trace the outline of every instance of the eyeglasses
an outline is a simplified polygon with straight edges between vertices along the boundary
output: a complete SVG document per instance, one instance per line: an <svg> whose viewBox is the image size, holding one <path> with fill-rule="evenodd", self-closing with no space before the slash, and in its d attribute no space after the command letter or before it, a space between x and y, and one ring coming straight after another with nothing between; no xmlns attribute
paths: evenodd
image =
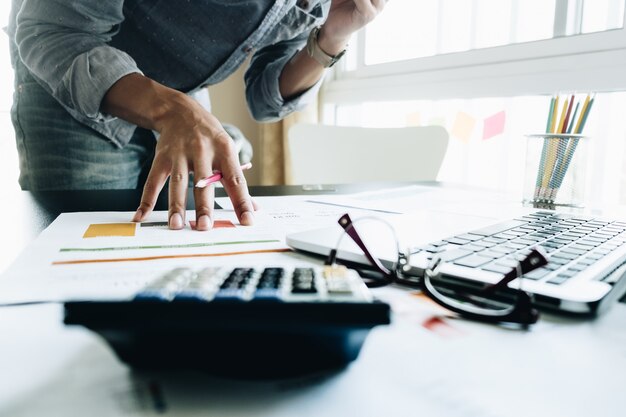
<svg viewBox="0 0 626 417"><path fill-rule="evenodd" d="M375 220L387 226L391 233L398 256L396 262L389 268L371 253L364 241L355 228L355 224L348 214L344 214L338 221L344 232L340 237L335 249L331 250L326 264L335 264L338 251L342 237L347 234L361 250L366 258L378 273L373 279L370 274L361 274L370 277L364 280L369 287L378 287L395 283L419 288L422 292L439 305L466 318L487 322L516 324L525 328L537 322L540 313L533 307L532 297L522 289L522 279L518 280L518 288L509 288L509 283L527 273L548 263L546 257L540 249L534 248L518 260L517 264L496 283L482 286L478 288L469 287L465 288L451 283L440 271L444 261L434 254L422 279L417 280L413 277L407 277L404 272L409 269L411 250L401 251L399 241L391 224L380 218L372 217L357 218L357 222L366 219Z"/></svg>

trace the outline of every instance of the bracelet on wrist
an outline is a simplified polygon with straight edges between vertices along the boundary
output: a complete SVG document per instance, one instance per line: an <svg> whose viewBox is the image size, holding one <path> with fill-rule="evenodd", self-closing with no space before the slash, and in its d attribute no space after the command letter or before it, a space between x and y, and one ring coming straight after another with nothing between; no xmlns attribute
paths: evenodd
<svg viewBox="0 0 626 417"><path fill-rule="evenodd" d="M343 57L347 50L347 49L342 50L336 55L330 55L323 51L319 45L318 40L319 33L320 31L320 27L315 27L310 33L307 41L306 48L308 55L316 61L325 68L330 68Z"/></svg>

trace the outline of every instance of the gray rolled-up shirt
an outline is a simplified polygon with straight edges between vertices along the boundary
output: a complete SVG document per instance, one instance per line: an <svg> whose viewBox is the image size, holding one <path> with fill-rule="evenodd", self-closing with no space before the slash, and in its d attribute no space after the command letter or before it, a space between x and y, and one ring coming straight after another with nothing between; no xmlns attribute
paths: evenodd
<svg viewBox="0 0 626 417"><path fill-rule="evenodd" d="M104 95L117 80L130 73L141 73L167 86L192 95L204 87L218 83L231 75L252 54L249 67L245 75L247 104L253 117L260 122L277 120L305 106L317 92L320 82L298 97L285 101L280 94L278 80L285 65L297 51L303 48L310 29L323 23L330 7L330 0L189 0L185 1L159 0L14 0L9 26L12 60L20 59L39 83L76 119L104 135L120 147L128 144L136 125L103 113L100 108Z"/></svg>

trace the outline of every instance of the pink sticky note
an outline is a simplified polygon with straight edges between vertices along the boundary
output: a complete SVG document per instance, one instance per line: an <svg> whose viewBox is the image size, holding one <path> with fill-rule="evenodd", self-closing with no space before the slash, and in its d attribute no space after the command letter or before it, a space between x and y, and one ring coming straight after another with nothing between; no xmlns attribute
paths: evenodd
<svg viewBox="0 0 626 417"><path fill-rule="evenodd" d="M231 221L227 220L214 220L213 227L212 226L213 229L226 228L232 228L236 227ZM192 230L196 230L196 221L190 219L189 223Z"/></svg>
<svg viewBox="0 0 626 417"><path fill-rule="evenodd" d="M506 119L506 115L505 111L500 111L484 120L483 135L482 139L485 140L493 137L502 133L503 133L505 125Z"/></svg>
<svg viewBox="0 0 626 417"><path fill-rule="evenodd" d="M456 117L451 133L451 135L459 139L464 142L468 142L470 138L472 131L475 127L476 121L472 116L468 114L463 112L459 112Z"/></svg>

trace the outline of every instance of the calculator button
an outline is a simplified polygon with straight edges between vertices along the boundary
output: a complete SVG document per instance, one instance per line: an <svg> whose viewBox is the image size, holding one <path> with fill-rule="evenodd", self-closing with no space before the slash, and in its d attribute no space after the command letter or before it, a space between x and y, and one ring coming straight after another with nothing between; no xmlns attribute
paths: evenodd
<svg viewBox="0 0 626 417"><path fill-rule="evenodd" d="M326 266L323 271L323 276L325 279L326 287L329 295L351 295L353 292L350 282L350 277L347 268L343 266Z"/></svg>
<svg viewBox="0 0 626 417"><path fill-rule="evenodd" d="M241 300L247 298L248 294L247 288L254 274L254 269L250 268L234 268L221 285L218 292L215 295L215 300Z"/></svg>
<svg viewBox="0 0 626 417"><path fill-rule="evenodd" d="M284 279L285 272L283 268L275 268L265 268L260 277L256 286L256 290L254 293L254 299L259 300L278 300L282 299L280 289Z"/></svg>
<svg viewBox="0 0 626 417"><path fill-rule="evenodd" d="M155 300L168 301L174 298L175 294L182 288L195 278L196 274L191 270L187 268L177 268L168 272L158 279L148 285L134 297L137 300Z"/></svg>
<svg viewBox="0 0 626 417"><path fill-rule="evenodd" d="M163 292L158 289L152 290L148 289L140 292L135 295L134 299L140 301L169 301L170 299L169 295Z"/></svg>
<svg viewBox="0 0 626 417"><path fill-rule="evenodd" d="M203 301L201 302L209 301L213 298L212 294L204 291L198 290L185 289L175 295L174 300L189 301Z"/></svg>
<svg viewBox="0 0 626 417"><path fill-rule="evenodd" d="M279 290L275 289L257 289L254 294L254 299L257 300L281 300L282 298L281 293Z"/></svg>
<svg viewBox="0 0 626 417"><path fill-rule="evenodd" d="M316 293L317 289L315 285L314 272L312 268L295 268L292 277L292 288L291 293L297 294Z"/></svg>
<svg viewBox="0 0 626 417"><path fill-rule="evenodd" d="M327 283L327 289L329 294L334 295L340 295L338 294L345 295L352 294L352 289L348 281L343 279L341 280L333 280Z"/></svg>

